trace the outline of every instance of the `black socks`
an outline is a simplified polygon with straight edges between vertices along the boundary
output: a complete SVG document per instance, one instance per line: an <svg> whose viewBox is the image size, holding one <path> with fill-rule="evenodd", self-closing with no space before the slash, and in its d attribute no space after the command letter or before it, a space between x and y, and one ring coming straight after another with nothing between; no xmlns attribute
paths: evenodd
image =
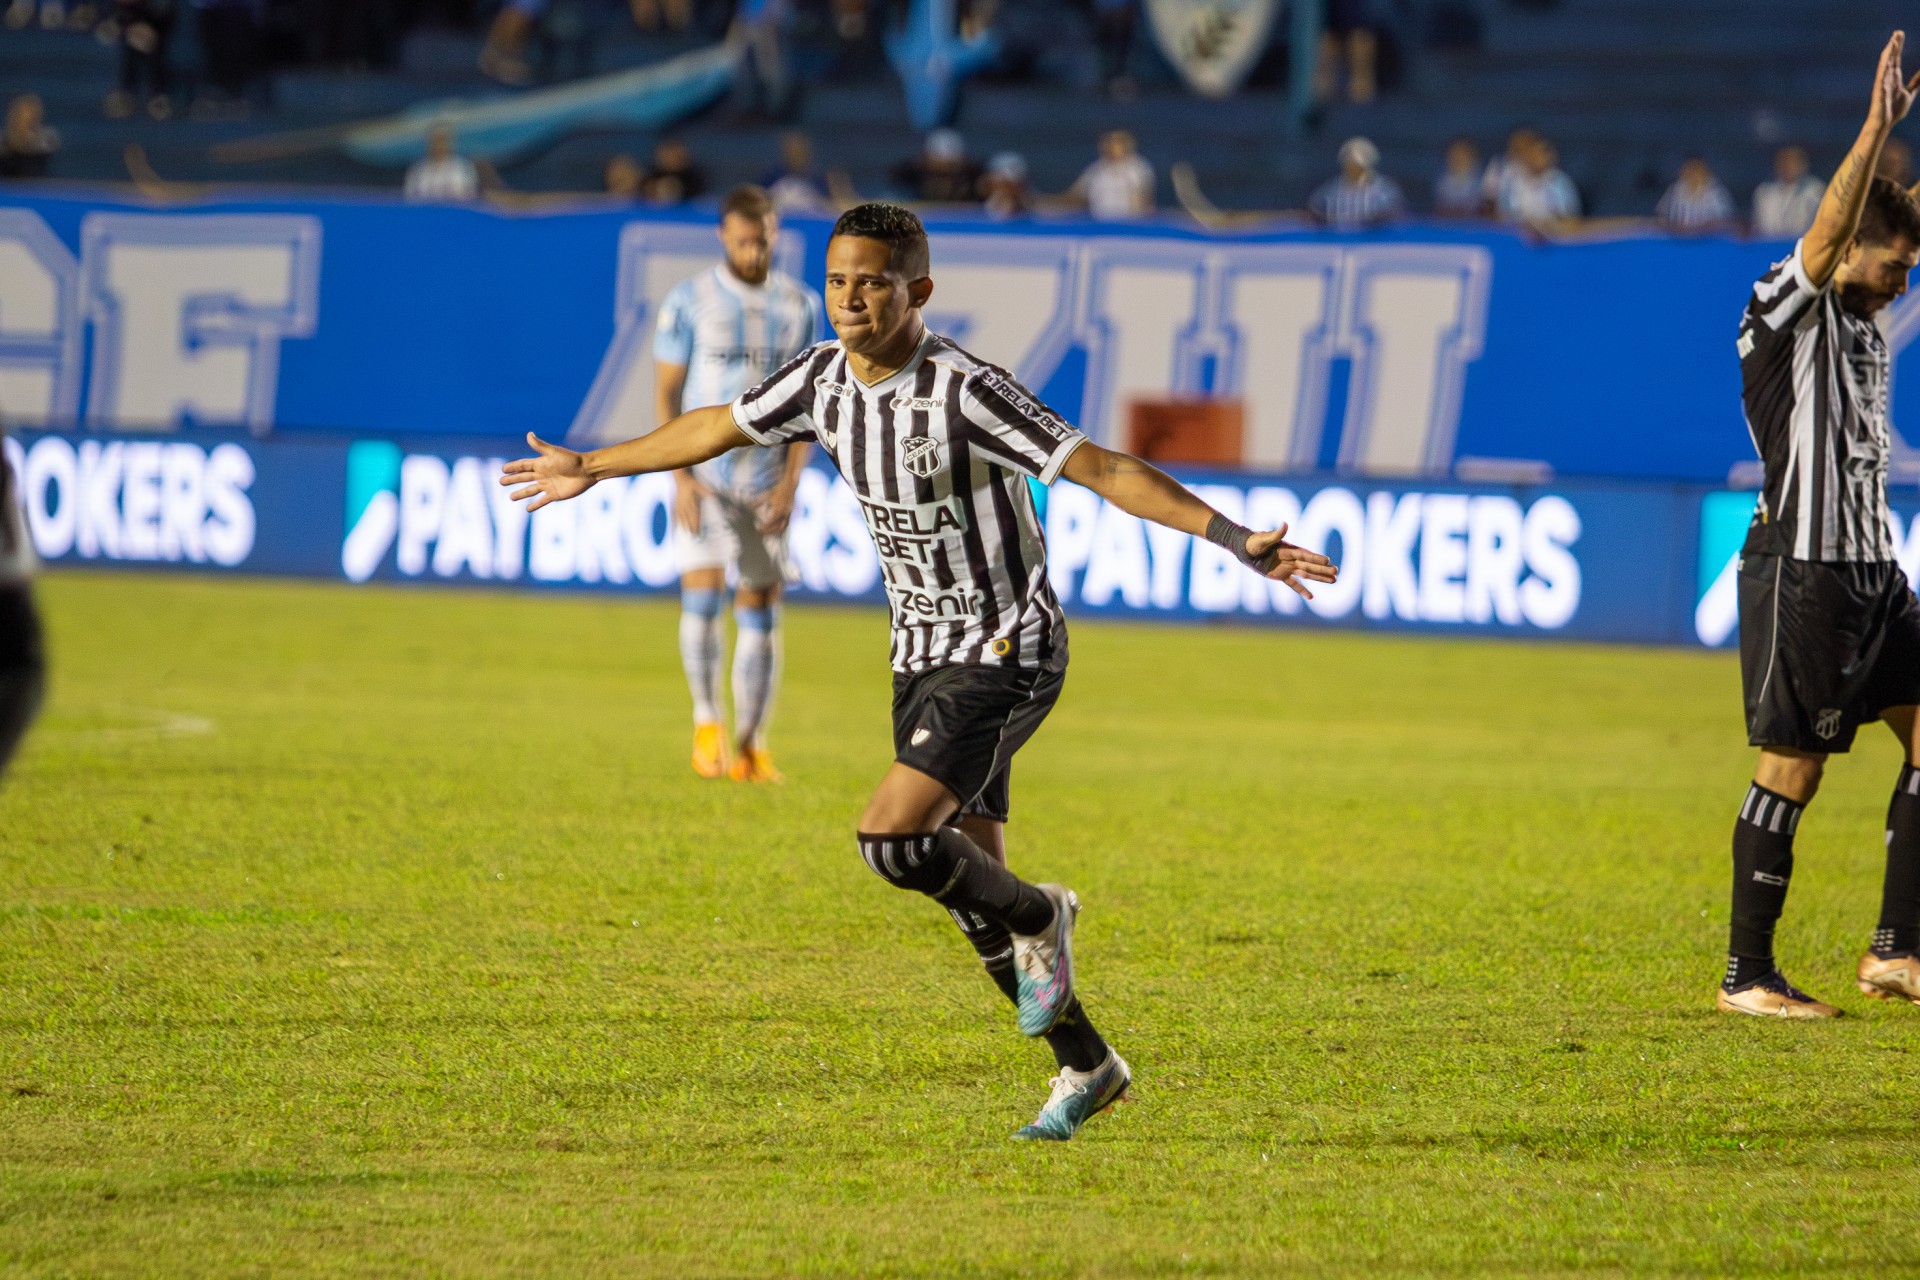
<svg viewBox="0 0 1920 1280"><path fill-rule="evenodd" d="M1060 1066L1080 1071L1092 1071L1104 1061L1109 1051L1105 1042L1086 1017L1076 997L1062 1014L1055 1026L1045 1037ZM1018 1004L1011 937L1005 928L970 913L951 911L952 918L979 955L989 976L1010 1002Z"/></svg>
<svg viewBox="0 0 1920 1280"><path fill-rule="evenodd" d="M1920 950L1920 771L1905 763L1890 801L1886 823L1886 864L1880 920L1873 938L1872 949L1882 957Z"/></svg>
<svg viewBox="0 0 1920 1280"><path fill-rule="evenodd" d="M1736 823L1733 839L1734 877L1728 967L1723 986L1731 992L1773 972L1773 932L1784 905L1793 866L1792 840L1805 807L1756 783L1751 786Z"/></svg>
<svg viewBox="0 0 1920 1280"><path fill-rule="evenodd" d="M1029 936L1043 932L1055 919L1055 905L1035 887L1020 880L956 828L946 826L936 833L924 835L877 835L862 833L857 837L861 853L870 868L894 885L929 895L953 912L966 911L1005 926L1011 932Z"/></svg>

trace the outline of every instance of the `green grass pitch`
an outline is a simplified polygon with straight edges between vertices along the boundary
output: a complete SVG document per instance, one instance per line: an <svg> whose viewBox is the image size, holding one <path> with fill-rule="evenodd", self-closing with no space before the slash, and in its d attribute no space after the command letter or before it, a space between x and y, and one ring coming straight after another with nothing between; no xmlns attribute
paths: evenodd
<svg viewBox="0 0 1920 1280"><path fill-rule="evenodd" d="M1065 700L1016 767L1014 865L1081 892L1081 986L1091 1012L1137 1069L1136 1098L1063 1147L1008 1142L1044 1099L1051 1058L1025 1039L945 916L868 873L850 839L862 800L889 760L884 622L873 610L791 608L776 749L790 782L767 790L696 781L685 766L688 720L668 602L63 573L40 584L59 668L49 709L0 796L0 1271L10 1276L1031 1276L1912 1273L1920 1265L1915 1098L1920 1009L1869 1004L1854 993L1850 967L1876 918L1883 806L1898 763L1890 735L1869 729L1806 821L1781 955L1788 973L1850 1014L1818 1027L1729 1019L1710 1010L1725 935L1727 838L1750 766L1728 654L1078 623Z"/></svg>

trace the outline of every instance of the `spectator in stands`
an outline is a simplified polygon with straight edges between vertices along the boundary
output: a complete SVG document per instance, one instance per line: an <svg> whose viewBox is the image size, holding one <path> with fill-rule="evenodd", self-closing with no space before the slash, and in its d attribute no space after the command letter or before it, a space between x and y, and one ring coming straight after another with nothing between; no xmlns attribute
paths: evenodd
<svg viewBox="0 0 1920 1280"><path fill-rule="evenodd" d="M1896 137L1889 137L1884 144L1875 172L1876 176L1886 178L1904 187L1910 187L1914 182L1912 151L1906 142Z"/></svg>
<svg viewBox="0 0 1920 1280"><path fill-rule="evenodd" d="M1542 137L1536 130L1523 126L1510 133L1504 152L1489 161L1483 178L1481 206L1483 211L1497 213L1506 204L1505 191L1509 184L1518 181L1525 172L1523 158Z"/></svg>
<svg viewBox="0 0 1920 1280"><path fill-rule="evenodd" d="M1695 233L1730 229L1735 221L1736 207L1730 194L1710 169L1703 157L1689 156L1683 163L1678 177L1661 198L1656 206L1656 216L1672 231Z"/></svg>
<svg viewBox="0 0 1920 1280"><path fill-rule="evenodd" d="M198 29L206 78L219 96L208 95L204 89L194 105L194 113L202 118L246 114L249 93L257 75L259 11L255 0L192 0L198 16Z"/></svg>
<svg viewBox="0 0 1920 1280"><path fill-rule="evenodd" d="M977 198L982 168L967 156L963 139L956 130L941 127L926 135L920 155L893 167L892 180L910 199L936 203L973 203Z"/></svg>
<svg viewBox="0 0 1920 1280"><path fill-rule="evenodd" d="M1344 142L1338 152L1341 174L1317 188L1308 199L1309 211L1318 222L1335 230L1348 231L1360 230L1398 218L1404 211L1404 196L1398 184L1378 172L1379 154L1374 144L1364 137L1353 137Z"/></svg>
<svg viewBox="0 0 1920 1280"><path fill-rule="evenodd" d="M1780 148L1774 158L1774 179L1755 188L1753 206L1753 232L1758 237L1774 239L1792 239L1800 237L1811 227L1825 190L1825 182L1810 174L1806 151L1797 145Z"/></svg>
<svg viewBox="0 0 1920 1280"><path fill-rule="evenodd" d="M1557 151L1545 137L1525 129L1517 158L1510 153L1499 178L1496 214L1501 220L1539 230L1548 230L1579 218L1581 211L1580 196L1571 179L1557 167Z"/></svg>
<svg viewBox="0 0 1920 1280"><path fill-rule="evenodd" d="M646 176L645 170L633 156L621 152L610 158L603 172L603 187L607 195L628 201L637 201L641 199Z"/></svg>
<svg viewBox="0 0 1920 1280"><path fill-rule="evenodd" d="M1033 196L1029 185L1027 163L1019 153L1009 151L996 154L990 161L981 182L983 209L990 218L1002 220L1026 216L1033 208Z"/></svg>
<svg viewBox="0 0 1920 1280"><path fill-rule="evenodd" d="M438 122L428 132L426 154L407 169L404 182L404 194L408 200L427 202L463 202L476 199L480 188L479 173L474 163L457 152L454 132L448 124Z"/></svg>
<svg viewBox="0 0 1920 1280"><path fill-rule="evenodd" d="M677 139L668 138L660 141L655 148L650 172L642 185L644 199L658 205L674 205L697 198L705 192L707 184L703 169L696 162L688 145Z"/></svg>
<svg viewBox="0 0 1920 1280"><path fill-rule="evenodd" d="M1112 130L1101 136L1098 158L1084 170L1066 194L1066 200L1084 206L1093 219L1107 221L1152 215L1155 208L1155 174L1152 165L1138 153L1136 141L1131 133L1123 130Z"/></svg>
<svg viewBox="0 0 1920 1280"><path fill-rule="evenodd" d="M510 86L522 86L531 83L532 71L525 57L525 50L546 7L546 0L507 0L496 15L478 58L478 66L482 73L500 83Z"/></svg>
<svg viewBox="0 0 1920 1280"><path fill-rule="evenodd" d="M810 140L804 132L790 131L781 136L781 156L779 164L765 175L761 181L778 213L815 213L827 211L832 206L825 187L815 171Z"/></svg>
<svg viewBox="0 0 1920 1280"><path fill-rule="evenodd" d="M1480 155L1474 141L1462 135L1449 142L1445 155L1445 168L1433 185L1433 213L1442 218L1474 218L1483 215L1485 205Z"/></svg>
<svg viewBox="0 0 1920 1280"><path fill-rule="evenodd" d="M152 118L160 121L171 116L169 47L175 16L174 0L116 0L114 7L120 50L117 88L105 99L104 114L113 120L130 117L144 92L146 109Z"/></svg>
<svg viewBox="0 0 1920 1280"><path fill-rule="evenodd" d="M630 15L636 27L642 31L657 32L663 27L672 32L683 31L691 24L693 14L692 0L629 0Z"/></svg>
<svg viewBox="0 0 1920 1280"><path fill-rule="evenodd" d="M1093 0L1096 45L1099 53L1102 82L1109 96L1119 100L1130 100L1138 94L1135 82L1127 75L1136 26L1139 0Z"/></svg>
<svg viewBox="0 0 1920 1280"><path fill-rule="evenodd" d="M45 123L43 102L37 94L29 92L15 97L9 102L5 119L4 131L0 133L0 179L42 178L48 176L52 159L61 146L58 132Z"/></svg>
<svg viewBox="0 0 1920 1280"><path fill-rule="evenodd" d="M1376 94L1377 37L1369 0L1323 0L1324 30L1321 38L1315 74L1315 100L1324 104L1335 98L1344 54L1348 100L1357 105L1371 104Z"/></svg>

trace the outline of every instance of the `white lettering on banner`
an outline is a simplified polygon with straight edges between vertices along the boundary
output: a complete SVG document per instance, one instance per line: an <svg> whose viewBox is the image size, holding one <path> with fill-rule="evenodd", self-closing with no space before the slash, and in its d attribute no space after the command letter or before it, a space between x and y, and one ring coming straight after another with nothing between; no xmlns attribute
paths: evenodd
<svg viewBox="0 0 1920 1280"><path fill-rule="evenodd" d="M844 481L814 468L803 473L796 491L796 502L789 528L789 552L801 582L810 590L859 597L872 589L882 572L873 542L866 528L857 497Z"/></svg>
<svg viewBox="0 0 1920 1280"><path fill-rule="evenodd" d="M1311 468L1321 457L1333 359L1347 358L1351 369L1338 457L1364 475L1443 474L1451 465L1467 366L1481 355L1492 257L1483 247L1452 245L1232 245L1100 237L1082 242L1072 266L1078 280L1059 287L1079 299L1066 326L1036 324L1048 296L1017 287L974 287L967 274L995 255L1035 251L1025 237L947 234L933 248L941 267L943 323L980 336L970 344L983 355L1011 367L1032 388L1045 385L1075 343L1088 352L1078 425L1099 441L1120 446L1131 399L1198 393L1242 398L1247 408L1246 460L1253 466ZM987 345L986 336L1011 344L1022 332L1031 333L1031 346Z"/></svg>
<svg viewBox="0 0 1920 1280"><path fill-rule="evenodd" d="M260 432L273 426L281 340L311 336L317 326L320 220L307 216L92 213L82 223L83 293L95 328L86 418L93 425L122 428L170 429L183 424L244 426Z"/></svg>
<svg viewBox="0 0 1920 1280"><path fill-rule="evenodd" d="M419 577L431 571L436 577L516 580L525 573L541 582L665 586L678 577L669 527L674 482L669 474L602 480L578 500L547 505L531 515L494 481L502 469L502 459L462 456L449 461L437 455L413 454L400 459L393 564L402 576ZM352 581L366 581L378 566L385 547L360 548L347 572Z"/></svg>
<svg viewBox="0 0 1920 1280"><path fill-rule="evenodd" d="M227 567L242 564L253 551L257 518L248 492L257 476L250 454L238 444L221 444L208 451L193 443L82 440L78 448L60 436L44 436L16 454L27 521L37 554L48 561L67 558L206 563Z"/></svg>
<svg viewBox="0 0 1920 1280"><path fill-rule="evenodd" d="M0 419L16 424L54 424L71 421L77 411L80 383L80 345L82 336L77 291L78 263L37 214L22 209L0 209Z"/></svg>
<svg viewBox="0 0 1920 1280"><path fill-rule="evenodd" d="M1511 496L1446 493L1359 494L1343 486L1322 487L1305 505L1286 487L1194 485L1195 494L1228 517L1262 530L1288 526L1288 540L1332 555L1342 568L1338 583L1314 584L1310 610L1323 618L1344 619L1358 608L1366 618L1424 624L1497 624L1555 630L1569 624L1580 606L1581 568L1571 549L1582 531L1578 511L1560 495L1543 496L1526 509ZM1222 548L1179 532L1137 522L1080 486L1060 483L1049 494L1048 519L1049 573L1063 601L1099 608L1177 609L1182 566L1187 563L1185 604L1200 613L1299 613L1303 601L1285 585L1252 575Z"/></svg>

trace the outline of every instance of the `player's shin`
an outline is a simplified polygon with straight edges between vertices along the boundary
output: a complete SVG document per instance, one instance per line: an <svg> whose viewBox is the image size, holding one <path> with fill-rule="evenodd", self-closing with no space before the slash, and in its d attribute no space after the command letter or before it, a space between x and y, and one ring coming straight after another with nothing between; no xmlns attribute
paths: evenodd
<svg viewBox="0 0 1920 1280"><path fill-rule="evenodd" d="M1008 1000L1018 1007L1018 988L1011 935L1005 927L972 913L952 911L951 915L961 932L977 952L989 977ZM1076 997L1044 1036L1059 1066L1081 1071L1094 1071L1105 1059L1109 1050L1107 1044L1094 1027Z"/></svg>
<svg viewBox="0 0 1920 1280"><path fill-rule="evenodd" d="M1873 940L1873 951L1882 957L1920 951L1920 770L1907 763L1902 769L1889 806L1886 825L1886 859L1881 915Z"/></svg>
<svg viewBox="0 0 1920 1280"><path fill-rule="evenodd" d="M1782 913L1793 868L1793 838L1805 807L1756 783L1751 786L1736 823L1733 839L1734 878L1728 964L1724 987L1731 992L1774 973L1773 940L1775 926Z"/></svg>
<svg viewBox="0 0 1920 1280"><path fill-rule="evenodd" d="M720 618L721 592L711 588L683 588L679 630L680 647L683 665L692 698L695 724L717 724L721 718L719 703L719 675L721 648Z"/></svg>
<svg viewBox="0 0 1920 1280"><path fill-rule="evenodd" d="M945 827L932 834L858 834L859 850L870 869L898 887L925 893L952 911L969 911L1022 936L1041 933L1055 921L1056 906L1040 889L1021 880L955 828Z"/></svg>
<svg viewBox="0 0 1920 1280"><path fill-rule="evenodd" d="M732 682L736 740L743 745L759 746L763 738L778 680L780 661L778 626L779 612L777 604L757 607L735 607L736 632L732 672Z"/></svg>

